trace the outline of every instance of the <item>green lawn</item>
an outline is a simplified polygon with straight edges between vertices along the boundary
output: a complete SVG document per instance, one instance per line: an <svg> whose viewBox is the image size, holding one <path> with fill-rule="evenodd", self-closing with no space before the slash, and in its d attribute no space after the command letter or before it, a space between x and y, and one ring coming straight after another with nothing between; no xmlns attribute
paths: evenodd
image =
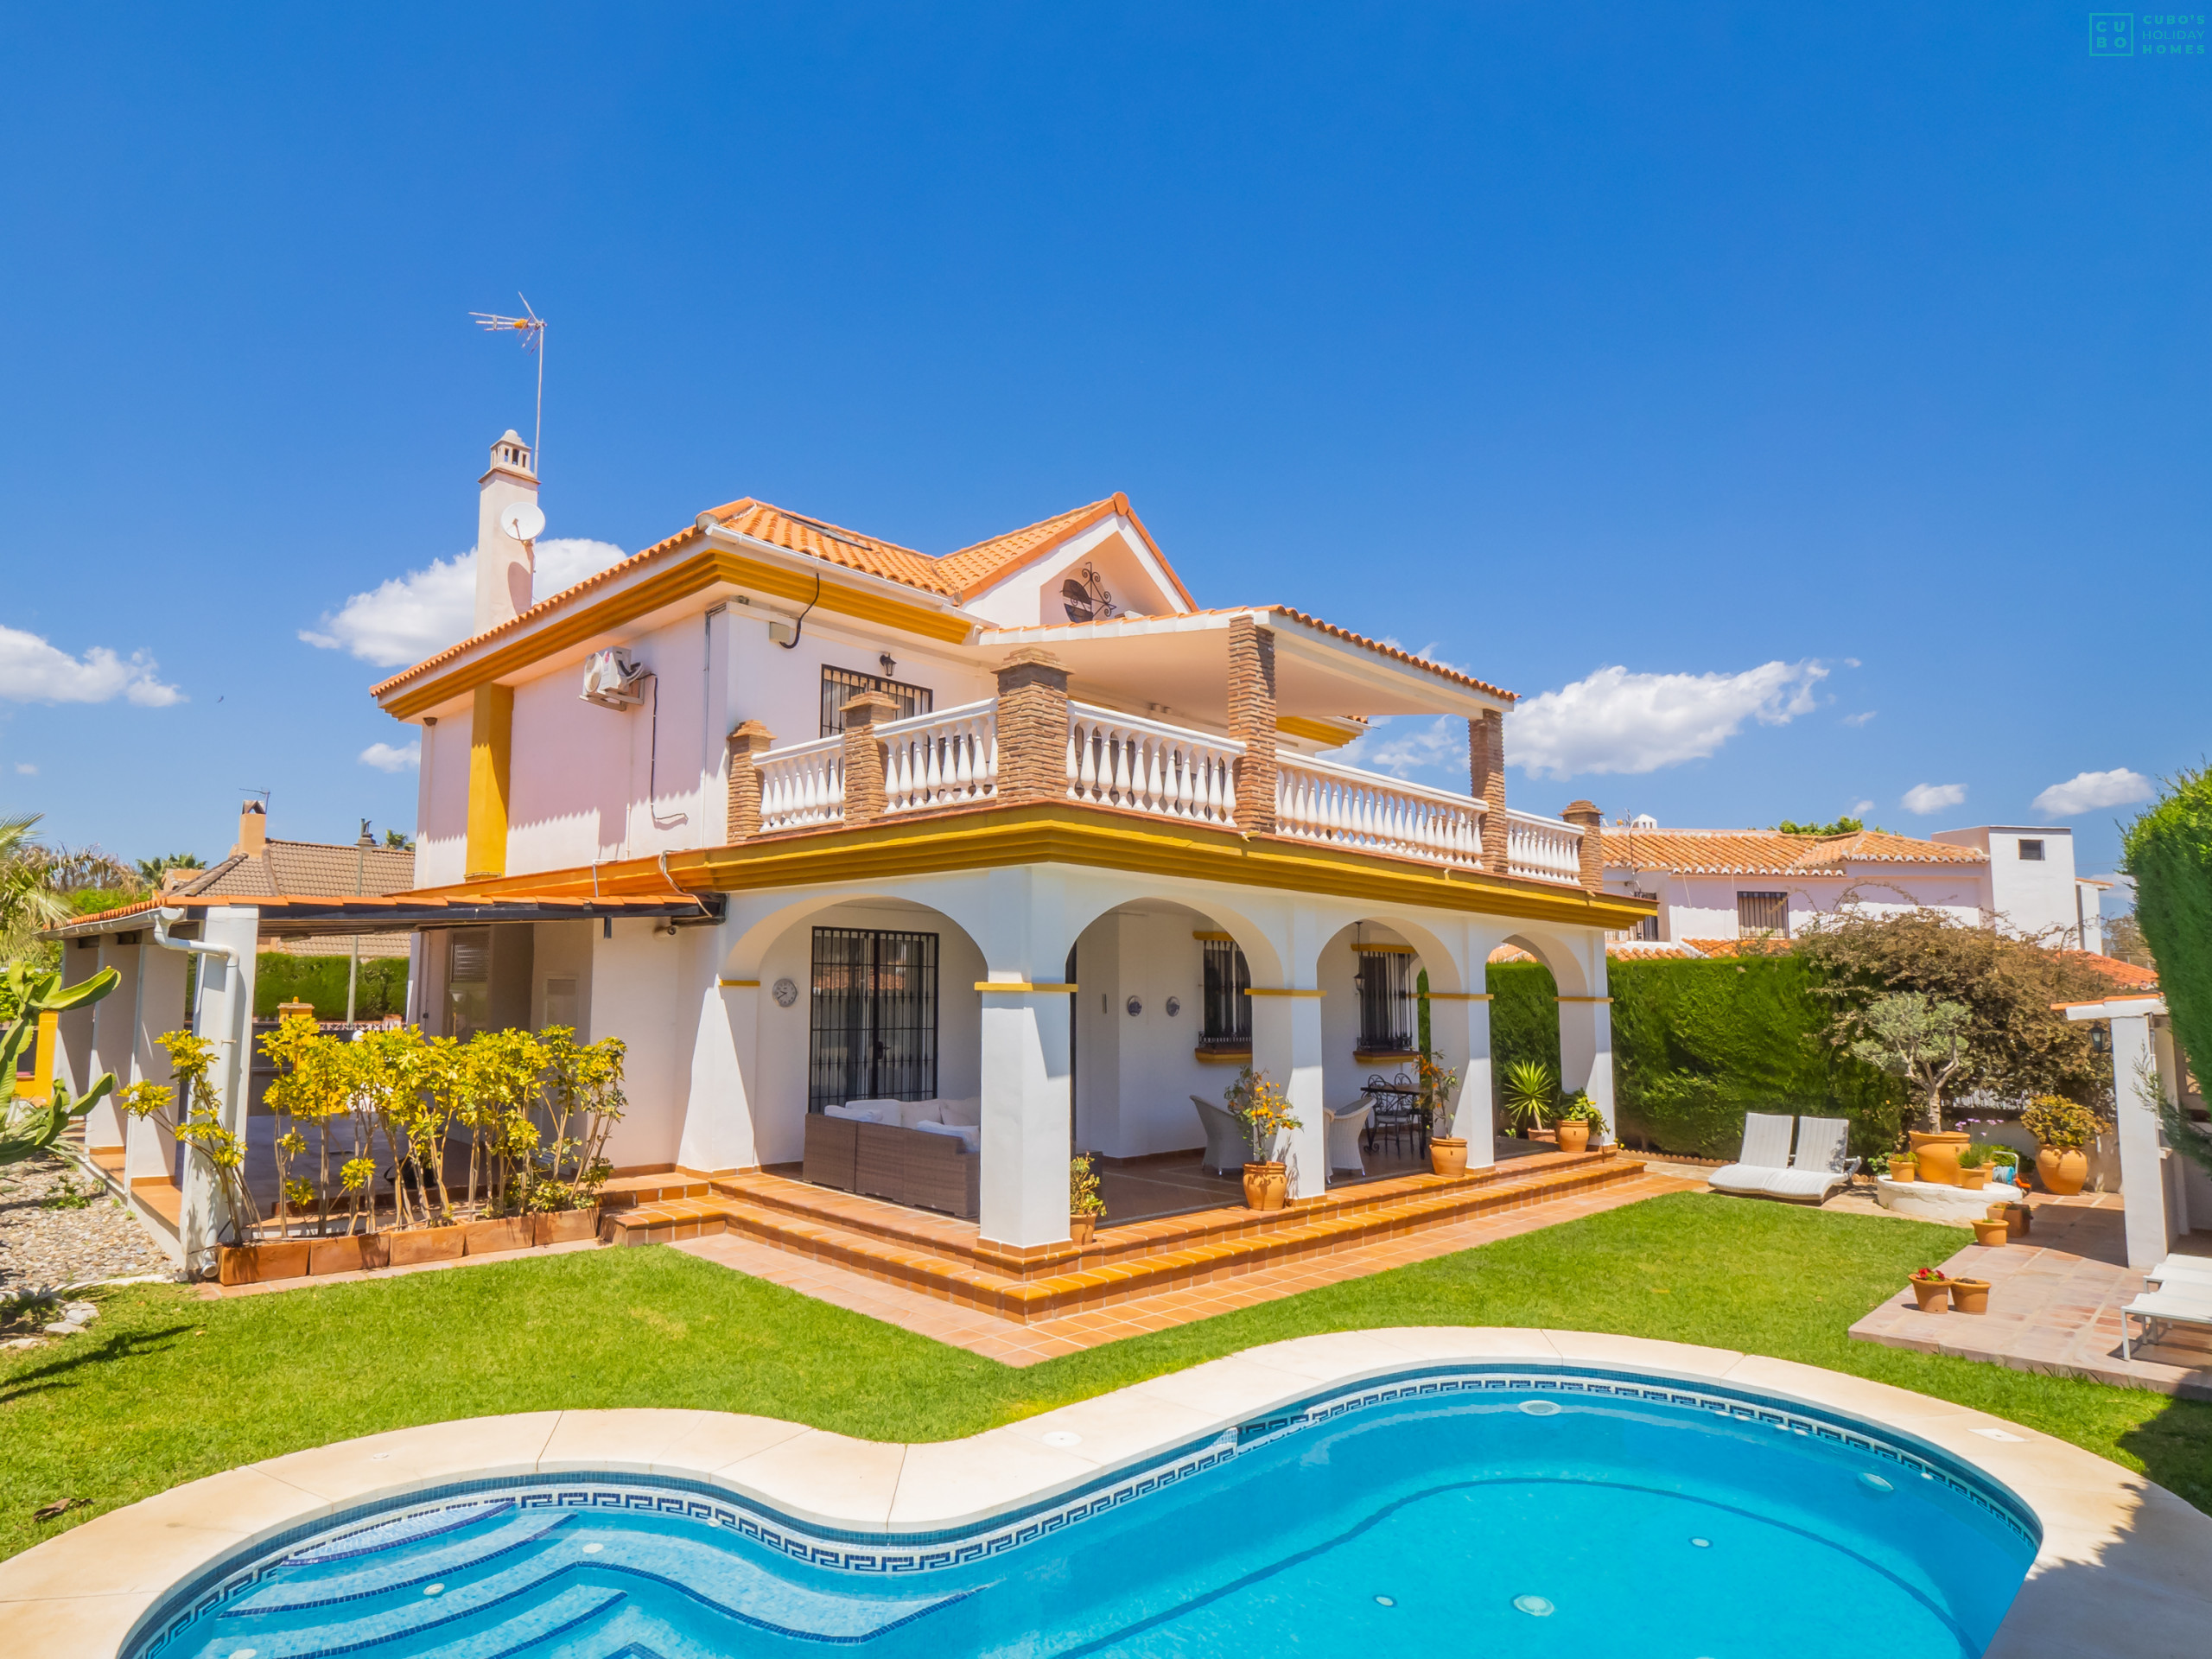
<svg viewBox="0 0 2212 1659"><path fill-rule="evenodd" d="M1997 1413L2144 1471L2201 1508L2212 1511L2212 1406L1851 1343L1844 1331L1920 1264L1950 1254L1957 1234L1930 1225L1678 1193L1421 1264L1017 1370L660 1248L610 1250L212 1303L180 1287L131 1287L104 1296L105 1313L87 1336L0 1363L0 1556L169 1485L270 1455L397 1427L475 1415L562 1408L664 1406L752 1411L880 1440L951 1438L1260 1343L1317 1332L1407 1323L1534 1325L1605 1331L1745 1349L1861 1375ZM65 1496L92 1500L63 1522L33 1522L33 1509Z"/></svg>

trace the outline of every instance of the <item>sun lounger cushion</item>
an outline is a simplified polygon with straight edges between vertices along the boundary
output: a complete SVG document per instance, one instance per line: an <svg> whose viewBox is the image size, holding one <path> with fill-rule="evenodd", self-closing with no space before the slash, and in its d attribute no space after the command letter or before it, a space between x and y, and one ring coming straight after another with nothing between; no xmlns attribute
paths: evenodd
<svg viewBox="0 0 2212 1659"><path fill-rule="evenodd" d="M1792 1198L1817 1198L1824 1197L1832 1188L1847 1182L1848 1177L1840 1173L1823 1169L1794 1168L1788 1170L1768 1172L1763 1190L1770 1196Z"/></svg>
<svg viewBox="0 0 2212 1659"><path fill-rule="evenodd" d="M2145 1276L2177 1287L2192 1284L2212 1285L2212 1258L2188 1256L2170 1256L2148 1271Z"/></svg>
<svg viewBox="0 0 2212 1659"><path fill-rule="evenodd" d="M1810 1116L1798 1118L1796 1147L1790 1164L1793 1170L1842 1173L1847 1167L1846 1156L1850 1123L1847 1119Z"/></svg>
<svg viewBox="0 0 2212 1659"><path fill-rule="evenodd" d="M1764 1169L1783 1169L1789 1166L1794 1119L1788 1116L1747 1113L1743 1146L1737 1163Z"/></svg>

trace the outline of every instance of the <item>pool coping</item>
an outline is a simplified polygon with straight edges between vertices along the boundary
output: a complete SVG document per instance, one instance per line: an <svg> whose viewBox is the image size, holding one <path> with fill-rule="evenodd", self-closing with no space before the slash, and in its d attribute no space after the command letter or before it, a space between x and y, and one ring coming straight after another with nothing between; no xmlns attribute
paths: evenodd
<svg viewBox="0 0 2212 1659"><path fill-rule="evenodd" d="M774 1419L704 1410L650 1408L537 1412L404 1428L284 1455L191 1482L88 1522L0 1564L0 1619L14 1659L115 1655L176 1587L240 1551L365 1503L404 1499L472 1478L567 1473L660 1476L703 1484L812 1528L868 1536L956 1530L1095 1484L1337 1389L1444 1363L1594 1367L1758 1395L1857 1418L1948 1453L2014 1494L2036 1513L2044 1537L2028 1580L1987 1652L1994 1659L2033 1659L2094 1651L2119 1659L2154 1659L2197 1649L2212 1617L2212 1520L2149 1480L2069 1444L1984 1413L1821 1368L1731 1351L1599 1333L1473 1327L1397 1327L1299 1338L1242 1351L950 1442L874 1443Z"/></svg>

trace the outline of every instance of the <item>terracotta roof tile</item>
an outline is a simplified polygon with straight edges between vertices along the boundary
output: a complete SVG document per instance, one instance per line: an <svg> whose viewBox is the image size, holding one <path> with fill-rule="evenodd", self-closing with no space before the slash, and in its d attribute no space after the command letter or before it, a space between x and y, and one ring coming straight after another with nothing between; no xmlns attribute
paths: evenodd
<svg viewBox="0 0 2212 1659"><path fill-rule="evenodd" d="M409 850L339 843L311 843L271 838L259 855L230 856L168 898L195 896L260 897L347 894L378 896L406 891L413 887L415 855Z"/></svg>
<svg viewBox="0 0 2212 1659"><path fill-rule="evenodd" d="M1670 868L1687 874L1847 874L1850 867L1866 864L1920 864L1969 867L1986 865L1987 857L1978 849L1872 830L1835 836L1793 836L1769 830L1636 830L1606 825L1602 831L1607 866Z"/></svg>
<svg viewBox="0 0 2212 1659"><path fill-rule="evenodd" d="M2158 986L2160 978L2157 970L2097 953L2064 950L2060 954L2068 960L2094 970L2125 989L2151 989Z"/></svg>

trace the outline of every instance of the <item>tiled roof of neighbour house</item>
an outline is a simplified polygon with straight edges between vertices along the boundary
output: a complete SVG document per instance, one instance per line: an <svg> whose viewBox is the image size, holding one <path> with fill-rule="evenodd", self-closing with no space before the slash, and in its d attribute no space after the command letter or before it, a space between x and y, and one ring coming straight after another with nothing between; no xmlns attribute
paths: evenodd
<svg viewBox="0 0 2212 1659"><path fill-rule="evenodd" d="M406 849L270 839L258 855L232 855L195 879L161 896L167 898L200 896L263 897L349 895L381 896L413 888L415 853Z"/></svg>
<svg viewBox="0 0 2212 1659"><path fill-rule="evenodd" d="M1697 960L1710 953L1695 948L1696 942L1609 939L1605 944L1609 959L1627 961L1643 960ZM1494 948L1486 959L1489 964L1506 964L1537 961L1537 957L1519 947L1508 944Z"/></svg>
<svg viewBox="0 0 2212 1659"><path fill-rule="evenodd" d="M388 931L347 935L334 934L282 937L264 940L259 948L264 951L305 957L350 957L357 944L361 961L408 957L410 952L410 931Z"/></svg>
<svg viewBox="0 0 2212 1659"><path fill-rule="evenodd" d="M2089 968L2110 980L2120 988L2147 990L2156 988L2160 982L2158 970L2097 953L2068 950L2059 953L2069 961Z"/></svg>
<svg viewBox="0 0 2212 1659"><path fill-rule="evenodd" d="M1830 836L1786 834L1770 830L1642 830L1608 824L1602 830L1606 865L1670 869L1685 874L1845 874L1850 866L1870 864L1985 866L1987 856L1978 849L1873 830Z"/></svg>
<svg viewBox="0 0 2212 1659"><path fill-rule="evenodd" d="M1785 939L1768 938L1749 938L1726 939L1703 938L1685 939L1683 943L1692 947L1701 956L1712 958L1720 958L1750 955L1781 955L1789 953L1792 948L1790 942Z"/></svg>

